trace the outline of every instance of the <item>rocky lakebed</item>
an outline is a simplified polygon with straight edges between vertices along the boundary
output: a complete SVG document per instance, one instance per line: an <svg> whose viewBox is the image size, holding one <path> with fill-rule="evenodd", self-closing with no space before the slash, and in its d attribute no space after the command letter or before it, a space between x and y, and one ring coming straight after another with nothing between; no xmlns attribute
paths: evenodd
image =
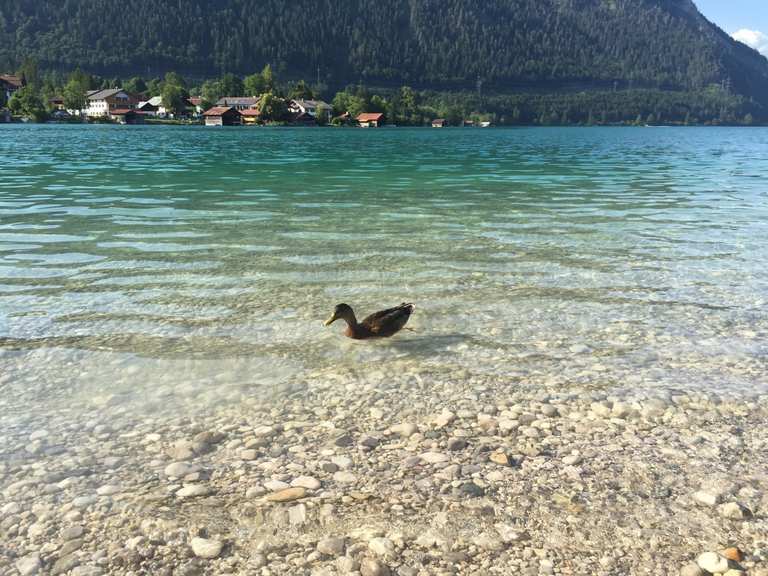
<svg viewBox="0 0 768 576"><path fill-rule="evenodd" d="M0 575L139 575L372 576L593 575L768 576L768 395L758 392L639 388L618 394L585 384L567 389L553 382L509 381L476 373L400 374L325 370L291 383L213 403L203 395L158 394L162 401L148 407L109 393L33 411L19 408L30 400L4 398L0 444Z"/></svg>

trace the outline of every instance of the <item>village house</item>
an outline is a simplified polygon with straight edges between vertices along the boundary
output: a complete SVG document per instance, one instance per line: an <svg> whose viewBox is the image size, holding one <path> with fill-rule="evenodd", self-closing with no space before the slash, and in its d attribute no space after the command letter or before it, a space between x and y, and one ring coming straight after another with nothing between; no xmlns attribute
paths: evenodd
<svg viewBox="0 0 768 576"><path fill-rule="evenodd" d="M251 109L258 108L260 98L256 97L222 97L217 101L216 106L219 107L229 107L239 111L247 109Z"/></svg>
<svg viewBox="0 0 768 576"><path fill-rule="evenodd" d="M167 116L167 109L162 105L162 96L155 96L146 101L139 102L137 109L143 113L150 116L164 117Z"/></svg>
<svg viewBox="0 0 768 576"><path fill-rule="evenodd" d="M136 104L135 100L124 90L115 88L116 89L92 90L86 93L87 107L85 110L85 115L92 118L99 117L109 117L113 110L134 109Z"/></svg>
<svg viewBox="0 0 768 576"><path fill-rule="evenodd" d="M6 102L12 97L15 92L25 86L25 82L23 78L15 75L4 74L0 76L0 91L4 92Z"/></svg>
<svg viewBox="0 0 768 576"><path fill-rule="evenodd" d="M261 114L260 110L253 108L247 108L249 109L240 110L241 119L243 125L254 125L258 123L261 118Z"/></svg>
<svg viewBox="0 0 768 576"><path fill-rule="evenodd" d="M110 111L110 117L119 124L143 124L145 114L134 109L125 108L123 109L114 109Z"/></svg>
<svg viewBox="0 0 768 576"><path fill-rule="evenodd" d="M317 119L313 116L306 112L299 112L291 116L291 124L295 125L304 126L317 126Z"/></svg>
<svg viewBox="0 0 768 576"><path fill-rule="evenodd" d="M198 116L202 114L205 110L202 97L198 97L192 96L187 99L188 106L190 107L190 111L193 115Z"/></svg>
<svg viewBox="0 0 768 576"><path fill-rule="evenodd" d="M364 128L373 127L380 127L383 122L384 114L382 113L361 113L356 118L360 126Z"/></svg>
<svg viewBox="0 0 768 576"><path fill-rule="evenodd" d="M332 106L321 100L314 100L294 99L289 102L288 109L297 119L303 115L308 115L315 119L325 122L329 122L332 112Z"/></svg>
<svg viewBox="0 0 768 576"><path fill-rule="evenodd" d="M65 106L63 97L59 96L53 96L48 101L50 109L63 111L65 110Z"/></svg>
<svg viewBox="0 0 768 576"><path fill-rule="evenodd" d="M448 122L444 119L434 119L431 124L433 128L442 128L446 126Z"/></svg>
<svg viewBox="0 0 768 576"><path fill-rule="evenodd" d="M240 125L242 122L242 115L240 111L232 107L215 106L207 111L203 115L206 126L225 126Z"/></svg>

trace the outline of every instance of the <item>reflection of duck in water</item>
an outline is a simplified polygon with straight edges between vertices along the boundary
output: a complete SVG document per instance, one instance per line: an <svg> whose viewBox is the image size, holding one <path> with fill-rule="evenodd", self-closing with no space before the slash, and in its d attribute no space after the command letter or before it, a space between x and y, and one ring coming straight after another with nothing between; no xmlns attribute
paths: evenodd
<svg viewBox="0 0 768 576"><path fill-rule="evenodd" d="M338 319L344 319L348 325L344 335L354 339L363 339L385 337L389 337L403 329L414 309L414 304L404 303L398 306L377 312L370 315L358 323L354 312L350 306L342 303L336 306L332 315L325 323L326 327Z"/></svg>

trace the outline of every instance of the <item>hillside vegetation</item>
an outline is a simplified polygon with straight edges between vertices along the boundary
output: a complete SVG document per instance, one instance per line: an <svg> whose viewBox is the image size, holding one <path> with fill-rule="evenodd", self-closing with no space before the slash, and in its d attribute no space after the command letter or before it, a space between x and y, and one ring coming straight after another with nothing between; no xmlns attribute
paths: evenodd
<svg viewBox="0 0 768 576"><path fill-rule="evenodd" d="M768 60L728 36L701 16L690 0L416 0L157 0L150 2L141 0L3 0L0 10L0 65L9 70L31 56L44 68L70 70L77 66L102 75L161 75L170 69L196 77L252 72L269 63L281 77L317 80L332 87L362 82L376 86L408 85L443 90L473 89L479 78L486 89L509 92L515 90L654 89L693 91L716 83L744 96L768 99Z"/></svg>

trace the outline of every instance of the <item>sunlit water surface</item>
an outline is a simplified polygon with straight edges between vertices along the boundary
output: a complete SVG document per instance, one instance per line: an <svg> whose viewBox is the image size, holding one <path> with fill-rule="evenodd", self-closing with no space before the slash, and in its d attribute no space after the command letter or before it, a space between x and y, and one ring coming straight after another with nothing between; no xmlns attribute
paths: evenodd
<svg viewBox="0 0 768 576"><path fill-rule="evenodd" d="M230 402L290 383L333 374L349 385L369 377L381 382L414 376L448 379L479 375L500 387L551 385L609 390L618 395L637 388L766 390L768 367L768 129L687 128L683 129L232 129L90 126L10 126L0 128L0 388L5 419L48 407L74 407L102 397L141 402L148 411ZM344 340L339 323L327 329L321 323L337 302L348 302L362 315L407 300L417 304L410 331L381 343Z"/></svg>

